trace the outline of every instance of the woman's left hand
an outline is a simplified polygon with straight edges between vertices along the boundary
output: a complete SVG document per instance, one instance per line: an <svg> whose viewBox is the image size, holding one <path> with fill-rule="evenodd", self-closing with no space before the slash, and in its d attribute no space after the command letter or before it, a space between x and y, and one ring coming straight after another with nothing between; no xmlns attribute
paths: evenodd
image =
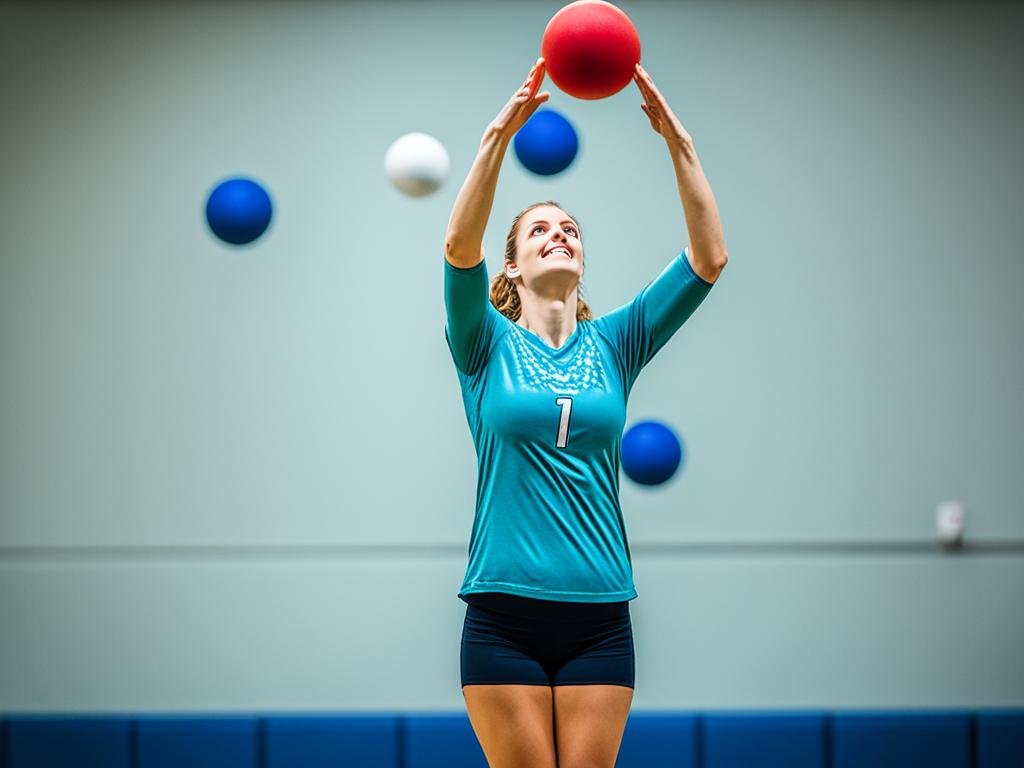
<svg viewBox="0 0 1024 768"><path fill-rule="evenodd" d="M649 74L637 62L633 78L643 97L641 107L650 120L652 128L658 133L663 136L670 145L679 145L692 143L692 139L670 108L664 97L655 86Z"/></svg>

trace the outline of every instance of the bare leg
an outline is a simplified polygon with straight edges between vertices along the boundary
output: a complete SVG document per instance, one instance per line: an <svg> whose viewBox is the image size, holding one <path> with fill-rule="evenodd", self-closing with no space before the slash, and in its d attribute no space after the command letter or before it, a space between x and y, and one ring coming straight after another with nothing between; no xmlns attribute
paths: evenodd
<svg viewBox="0 0 1024 768"><path fill-rule="evenodd" d="M557 768L553 729L552 688L541 685L467 685L462 689L471 723L491 768Z"/></svg>
<svg viewBox="0 0 1024 768"><path fill-rule="evenodd" d="M556 725L558 764L559 768L614 768L616 759L628 716L634 690L626 686L608 685L567 685L553 687L553 695Z"/></svg>

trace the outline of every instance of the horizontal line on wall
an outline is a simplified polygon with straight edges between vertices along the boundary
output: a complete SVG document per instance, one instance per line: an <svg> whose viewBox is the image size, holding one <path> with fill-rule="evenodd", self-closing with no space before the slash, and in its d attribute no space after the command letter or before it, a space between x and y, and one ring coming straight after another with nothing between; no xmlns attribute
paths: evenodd
<svg viewBox="0 0 1024 768"><path fill-rule="evenodd" d="M122 545L0 546L0 562L27 561L141 561L168 560L359 560L421 558L464 558L468 552L465 544L440 543L428 544L370 544L353 545ZM946 548L934 541L800 541L635 543L631 547L632 556L676 557L681 556L718 556L751 557L842 555L870 556L887 555L922 556L963 556L1024 554L1024 540L1005 540L969 541L958 547Z"/></svg>
<svg viewBox="0 0 1024 768"><path fill-rule="evenodd" d="M865 541L854 541L702 542L658 544L654 543L639 544L631 548L633 552L648 555L660 555L689 554L712 555L723 554L744 556L749 555L820 555L841 554L864 555L944 555L1024 554L1024 540L999 540L966 542L958 546L945 547L935 541Z"/></svg>

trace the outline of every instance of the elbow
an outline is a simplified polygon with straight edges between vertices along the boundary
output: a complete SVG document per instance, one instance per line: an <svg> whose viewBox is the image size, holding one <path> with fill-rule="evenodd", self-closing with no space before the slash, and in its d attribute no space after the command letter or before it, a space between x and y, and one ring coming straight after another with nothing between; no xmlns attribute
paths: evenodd
<svg viewBox="0 0 1024 768"><path fill-rule="evenodd" d="M445 257L447 261L460 268L470 268L480 263L484 258L484 248L482 244L468 245L463 241L448 237L445 242Z"/></svg>
<svg viewBox="0 0 1024 768"><path fill-rule="evenodd" d="M723 250L721 256L712 263L712 270L713 278L711 282L717 281L728 262L728 254Z"/></svg>
<svg viewBox="0 0 1024 768"><path fill-rule="evenodd" d="M464 254L466 249L464 244L459 238L448 235L446 237L444 247L445 255L449 260L458 259L460 255Z"/></svg>
<svg viewBox="0 0 1024 768"><path fill-rule="evenodd" d="M712 283L716 282L728 262L728 255L724 248L720 252L713 257L704 261L700 264L694 264L695 270L699 276L707 282Z"/></svg>

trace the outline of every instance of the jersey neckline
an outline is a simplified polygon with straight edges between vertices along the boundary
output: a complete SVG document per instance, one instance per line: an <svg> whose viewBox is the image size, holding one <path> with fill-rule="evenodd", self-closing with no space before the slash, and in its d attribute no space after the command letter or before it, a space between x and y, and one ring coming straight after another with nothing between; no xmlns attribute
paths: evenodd
<svg viewBox="0 0 1024 768"><path fill-rule="evenodd" d="M578 320L575 329L565 341L561 347L556 348L549 345L536 334L532 331L521 326L516 322L509 320L510 324L524 337L533 345L545 351L547 354L555 356L562 355L575 344L580 335L582 322Z"/></svg>

